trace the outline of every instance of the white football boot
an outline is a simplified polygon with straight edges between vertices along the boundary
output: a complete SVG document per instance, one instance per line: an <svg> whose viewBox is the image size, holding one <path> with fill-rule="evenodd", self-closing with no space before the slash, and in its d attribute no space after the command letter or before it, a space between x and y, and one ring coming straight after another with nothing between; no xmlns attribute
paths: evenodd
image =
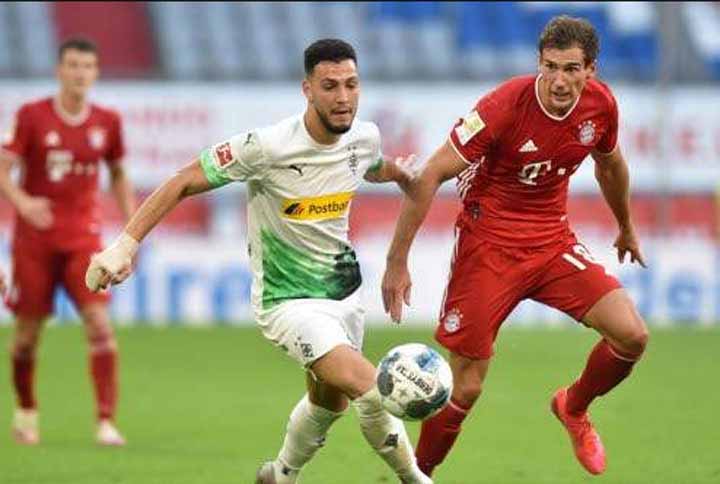
<svg viewBox="0 0 720 484"><path fill-rule="evenodd" d="M103 419L98 422L96 437L97 443L102 446L118 447L126 445L126 441L110 419Z"/></svg>
<svg viewBox="0 0 720 484"><path fill-rule="evenodd" d="M38 419L38 414L37 410L32 410L16 408L12 424L12 434L15 441L21 445L37 445L39 442Z"/></svg>
<svg viewBox="0 0 720 484"><path fill-rule="evenodd" d="M261 465L257 472L255 484L277 484L275 479L273 461L267 461Z"/></svg>

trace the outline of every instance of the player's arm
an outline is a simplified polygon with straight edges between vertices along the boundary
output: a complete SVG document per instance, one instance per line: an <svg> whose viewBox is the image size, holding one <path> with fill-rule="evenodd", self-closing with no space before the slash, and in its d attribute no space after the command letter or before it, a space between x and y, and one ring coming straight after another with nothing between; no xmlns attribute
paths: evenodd
<svg viewBox="0 0 720 484"><path fill-rule="evenodd" d="M44 197L36 197L32 196L19 186L14 183L11 178L11 172L13 167L16 163L17 159L6 152L0 151L0 193L8 200L18 213L27 223L36 228L42 230L49 228L53 222L52 212L50 206L50 200Z"/></svg>
<svg viewBox="0 0 720 484"><path fill-rule="evenodd" d="M127 222L135 210L135 198L132 184L123 165L117 162L109 167L111 181L110 182L113 195L120 209L124 216Z"/></svg>
<svg viewBox="0 0 720 484"><path fill-rule="evenodd" d="M413 182L403 199L400 215L397 222L392 242L387 255L386 270L382 284L383 301L386 312L390 312L392 320L397 322L401 321L403 301L409 305L411 283L407 263L409 251L416 234L425 218L428 212L435 194L440 185L447 180L457 176L469 166L451 145L451 141L447 141L434 153L420 173Z"/></svg>
<svg viewBox="0 0 720 484"><path fill-rule="evenodd" d="M411 189L411 185L418 173L415 154L404 158L399 157L394 160L387 160L380 158L373 166L369 168L363 178L370 183L382 183L395 182L406 193Z"/></svg>
<svg viewBox="0 0 720 484"><path fill-rule="evenodd" d="M0 149L0 192L12 205L23 220L32 227L41 230L50 228L53 222L52 212L49 198L29 195L25 190L13 183L10 176L13 166L22 162L31 150L33 141L34 123L32 111L26 104L17 111L13 126L7 134Z"/></svg>
<svg viewBox="0 0 720 484"><path fill-rule="evenodd" d="M199 158L187 165L153 192L133 215L122 234L114 243L97 255L93 257L86 273L86 284L91 290L96 291L107 288L111 284L118 284L127 278L131 272L132 260L137 251L139 244L154 226L184 198L199 193L236 181L259 180L263 178L266 167L258 133L248 132L233 137L202 152Z"/></svg>
<svg viewBox="0 0 720 484"><path fill-rule="evenodd" d="M179 171L160 186L147 198L133 215L122 233L115 242L99 254L93 258L86 274L86 285L92 290L96 291L107 288L111 284L120 283L130 275L132 260L137 252L140 243L145 237L180 201L189 196L210 190L212 186L208 180L201 166L200 161L196 159Z"/></svg>
<svg viewBox="0 0 720 484"><path fill-rule="evenodd" d="M605 200L611 209L619 227L619 234L614 244L617 249L619 262L624 262L625 254L629 253L631 262L637 262L645 268L645 262L640 250L639 243L631 218L630 211L629 168L618 144L610 153L593 152L592 156L595 161L595 175Z"/></svg>

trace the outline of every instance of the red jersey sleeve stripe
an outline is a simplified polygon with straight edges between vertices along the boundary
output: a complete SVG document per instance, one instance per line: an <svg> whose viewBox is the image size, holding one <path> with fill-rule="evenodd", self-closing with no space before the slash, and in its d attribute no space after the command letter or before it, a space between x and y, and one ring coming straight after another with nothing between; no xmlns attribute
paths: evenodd
<svg viewBox="0 0 720 484"><path fill-rule="evenodd" d="M465 157L457 147L453 138L451 134L449 137L448 135L448 140L450 145L457 154L462 160L462 161L468 165L473 165L473 163L467 160Z"/></svg>

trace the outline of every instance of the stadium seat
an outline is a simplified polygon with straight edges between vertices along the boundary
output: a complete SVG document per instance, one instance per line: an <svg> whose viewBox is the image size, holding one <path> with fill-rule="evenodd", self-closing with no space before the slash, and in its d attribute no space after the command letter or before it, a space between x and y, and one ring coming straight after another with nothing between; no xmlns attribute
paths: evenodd
<svg viewBox="0 0 720 484"><path fill-rule="evenodd" d="M10 76L14 75L17 76L17 68L14 61L13 56L14 49L13 48L12 35L9 11L12 7L10 3L6 2L0 2L0 73Z"/></svg>
<svg viewBox="0 0 720 484"><path fill-rule="evenodd" d="M243 4L244 13L247 17L248 36L245 50L250 65L254 66L256 77L263 79L280 79L289 77L290 57L282 37L282 31L286 26L281 23L281 18L277 13L274 5L260 2L251 2ZM268 28L268 25L275 25L277 28Z"/></svg>
<svg viewBox="0 0 720 484"><path fill-rule="evenodd" d="M360 2L327 2L318 12L322 29L321 35L333 38L338 38L348 41L357 50L359 69L363 77L376 75L378 70L378 61L369 43L369 33L366 27L368 12L367 6Z"/></svg>
<svg viewBox="0 0 720 484"><path fill-rule="evenodd" d="M237 8L233 3L225 2L210 2L200 10L208 27L207 32L208 49L211 56L211 68L219 78L236 78L242 74L246 58L242 47L244 44L239 36L238 21L235 15Z"/></svg>
<svg viewBox="0 0 720 484"><path fill-rule="evenodd" d="M16 2L18 24L24 26L33 26L33 28L19 28L19 44L24 71L32 76L51 76L55 65L57 45L55 35L54 26L51 19L51 10L48 2Z"/></svg>
<svg viewBox="0 0 720 484"><path fill-rule="evenodd" d="M613 73L620 75L630 75L641 80L649 80L655 77L659 61L658 54L658 45L659 41L656 34L657 21L653 7L647 3L639 2L620 2L608 4L607 8L610 21L610 33L608 37L614 42L612 54L618 56L621 60L620 64L623 72Z"/></svg>
<svg viewBox="0 0 720 484"><path fill-rule="evenodd" d="M707 70L714 79L720 79L720 8L712 3L698 2L683 3L683 15L688 25L688 31L695 46L705 63Z"/></svg>
<svg viewBox="0 0 720 484"><path fill-rule="evenodd" d="M493 47L492 37L494 29L492 14L492 4L488 4L472 2L462 2L457 17L457 26L458 44L461 50L462 70L467 74L474 77L488 77L493 78L497 77L498 66L496 64L496 55L500 54Z"/></svg>
<svg viewBox="0 0 720 484"><path fill-rule="evenodd" d="M102 60L103 73L116 77L144 77L152 74L155 66L155 46L146 4L139 2L51 2L50 5L58 39L63 39L81 34L91 39L97 44Z"/></svg>
<svg viewBox="0 0 720 484"><path fill-rule="evenodd" d="M156 27L159 47L167 74L172 77L186 79L199 79L203 71L201 57L202 51L198 42L197 31L202 29L193 25L193 18L192 5L188 2L150 2L150 11Z"/></svg>

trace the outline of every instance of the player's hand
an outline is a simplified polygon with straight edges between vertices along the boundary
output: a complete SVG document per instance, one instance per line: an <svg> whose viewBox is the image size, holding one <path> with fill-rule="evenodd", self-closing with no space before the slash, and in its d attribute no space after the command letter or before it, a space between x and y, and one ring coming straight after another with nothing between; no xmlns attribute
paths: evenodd
<svg viewBox="0 0 720 484"><path fill-rule="evenodd" d="M382 283L382 293L385 312L390 314L392 321L400 324L402 317L403 302L409 306L412 282L407 268L407 264L404 260L403 262L388 262Z"/></svg>
<svg viewBox="0 0 720 484"><path fill-rule="evenodd" d="M25 222L37 229L42 230L49 229L53 223L53 216L51 208L51 202L48 198L42 197L28 197L18 208L18 212Z"/></svg>
<svg viewBox="0 0 720 484"><path fill-rule="evenodd" d="M85 279L86 286L92 291L96 292L107 289L110 285L119 284L129 277L132 271L132 261L138 249L139 243L127 233L122 233L119 238L103 251L93 256L86 272Z"/></svg>
<svg viewBox="0 0 720 484"><path fill-rule="evenodd" d="M647 266L641 253L637 236L632 225L621 229L619 234L616 239L614 245L617 249L618 259L619 263L624 263L626 254L630 253L630 263L637 262L643 267L646 268Z"/></svg>

